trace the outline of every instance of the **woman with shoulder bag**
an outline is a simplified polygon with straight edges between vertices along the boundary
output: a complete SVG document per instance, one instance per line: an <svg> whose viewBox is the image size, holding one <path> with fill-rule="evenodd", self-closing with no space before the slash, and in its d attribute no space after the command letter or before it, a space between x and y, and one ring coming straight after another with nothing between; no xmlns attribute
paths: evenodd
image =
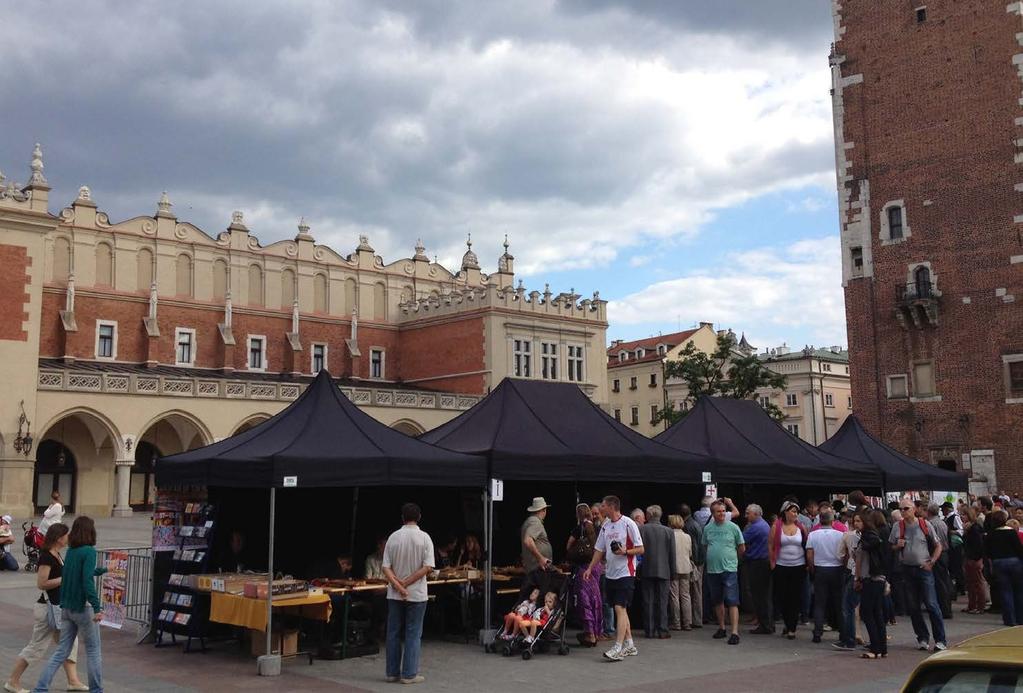
<svg viewBox="0 0 1023 693"><path fill-rule="evenodd" d="M859 655L864 659L875 659L887 657L887 631L884 610L884 600L887 582L884 572L884 543L879 532L878 519L874 512L867 510L860 513L863 529L855 554L854 588L861 593L860 615L866 626L870 641L869 650Z"/></svg>
<svg viewBox="0 0 1023 693"><path fill-rule="evenodd" d="M51 641L57 643L60 620L60 599L63 563L60 552L68 543L68 527L58 522L50 525L47 529L40 555L37 576L37 587L42 591L38 600L33 607L34 622L32 634L29 642L17 658L11 675L4 685L4 690L10 693L29 693L20 684L21 676L31 664L43 658ZM76 671L77 649L76 639L63 665L67 678L69 691L89 691L88 686L81 682Z"/></svg>
<svg viewBox="0 0 1023 693"><path fill-rule="evenodd" d="M578 637L580 644L589 647L595 647L603 631L603 605L600 590L600 576L603 570L602 564L595 565L590 576L597 579L584 580L581 575L588 567L593 555L597 531L592 520L590 507L585 503L576 505L577 525L573 530L567 542L566 553L573 568L576 604L576 615L582 629Z"/></svg>
<svg viewBox="0 0 1023 693"><path fill-rule="evenodd" d="M60 601L61 608L60 635L57 649L51 656L32 691L43 693L47 691L56 671L68 657L80 634L86 650L89 682L88 689L91 693L102 693L102 662L100 644L99 623L102 619L101 605L96 589L94 578L106 572L105 568L97 566L95 522L88 516L79 516L74 522L68 537L69 547L62 570Z"/></svg>

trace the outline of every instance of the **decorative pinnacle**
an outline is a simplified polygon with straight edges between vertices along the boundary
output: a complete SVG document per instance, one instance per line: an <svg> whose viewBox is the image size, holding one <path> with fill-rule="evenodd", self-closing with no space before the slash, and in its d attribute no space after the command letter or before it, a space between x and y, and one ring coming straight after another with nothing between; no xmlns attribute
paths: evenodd
<svg viewBox="0 0 1023 693"><path fill-rule="evenodd" d="M471 232L467 234L467 239L466 243L469 250L471 250L472 245L471 236Z"/></svg>
<svg viewBox="0 0 1023 693"><path fill-rule="evenodd" d="M300 234L304 234L308 235L310 227L304 220L304 216L302 216L297 227Z"/></svg>
<svg viewBox="0 0 1023 693"><path fill-rule="evenodd" d="M509 249L509 243L507 233L506 235L505 233L504 238L503 246L505 250L506 255L507 254Z"/></svg>
<svg viewBox="0 0 1023 693"><path fill-rule="evenodd" d="M32 173L31 175L30 184L36 184L45 185L47 182L43 174L43 169L42 152L40 144L36 142L32 154L31 167Z"/></svg>
<svg viewBox="0 0 1023 693"><path fill-rule="evenodd" d="M91 201L91 191L89 187L84 185L79 188L78 195L78 200Z"/></svg>
<svg viewBox="0 0 1023 693"><path fill-rule="evenodd" d="M158 213L165 214L171 214L171 210L172 204L169 199L167 191L163 191L158 203Z"/></svg>
<svg viewBox="0 0 1023 693"><path fill-rule="evenodd" d="M242 212L237 210L232 212L231 218L232 224L237 224L241 225L244 224L244 216Z"/></svg>

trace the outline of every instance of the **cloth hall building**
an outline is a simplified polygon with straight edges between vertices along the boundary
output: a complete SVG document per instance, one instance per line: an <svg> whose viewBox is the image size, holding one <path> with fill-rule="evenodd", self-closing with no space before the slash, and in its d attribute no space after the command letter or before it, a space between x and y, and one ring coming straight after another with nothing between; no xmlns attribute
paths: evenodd
<svg viewBox="0 0 1023 693"><path fill-rule="evenodd" d="M69 511L99 515L126 515L153 502L153 459L214 442L251 427L286 407L321 368L331 371L343 392L378 420L412 435L437 426L472 406L504 377L539 378L577 383L597 404L608 406L605 355L606 301L569 292L528 291L516 281L507 243L494 273L484 274L470 242L456 273L430 260L419 242L412 257L385 263L364 235L352 253L346 255L316 243L307 225L300 224L295 237L263 246L236 211L227 229L213 236L177 218L165 193L153 214L112 223L84 186L70 206L52 215L40 148L36 145L27 186L0 176L0 376L6 395L0 402L0 508L22 518L44 506L51 492L59 488Z"/></svg>

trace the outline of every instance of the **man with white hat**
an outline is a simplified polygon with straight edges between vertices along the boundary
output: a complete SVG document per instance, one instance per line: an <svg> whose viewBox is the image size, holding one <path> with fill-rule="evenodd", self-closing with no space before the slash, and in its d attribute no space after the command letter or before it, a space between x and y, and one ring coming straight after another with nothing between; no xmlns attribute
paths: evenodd
<svg viewBox="0 0 1023 693"><path fill-rule="evenodd" d="M10 515L0 516L0 570L17 571L19 567L16 559L10 551L15 540L10 526L13 520Z"/></svg>
<svg viewBox="0 0 1023 693"><path fill-rule="evenodd" d="M552 564L553 557L551 544L548 538L543 522L547 515L547 510L550 506L546 502L543 496L533 498L532 504L527 508L528 516L521 527L520 536L522 547L522 563L527 575L538 569L548 569Z"/></svg>

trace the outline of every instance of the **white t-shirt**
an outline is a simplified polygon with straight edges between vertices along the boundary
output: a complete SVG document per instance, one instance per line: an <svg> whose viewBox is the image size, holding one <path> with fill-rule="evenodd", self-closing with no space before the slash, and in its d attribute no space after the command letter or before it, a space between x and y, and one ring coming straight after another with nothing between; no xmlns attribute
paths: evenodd
<svg viewBox="0 0 1023 693"><path fill-rule="evenodd" d="M51 525L61 522L64 514L63 508L60 503L53 503L43 514L43 518L40 522L38 529L44 536Z"/></svg>
<svg viewBox="0 0 1023 693"><path fill-rule="evenodd" d="M435 564L433 543L430 537L416 525L403 525L400 529L391 534L386 543L382 563L382 568L390 568L400 581L425 566L433 568ZM416 582L408 586L408 602L427 602L427 580L425 576ZM401 595L388 583L387 598L402 601Z"/></svg>
<svg viewBox="0 0 1023 693"><path fill-rule="evenodd" d="M842 563L839 557L839 553L843 540L843 533L831 527L822 527L809 533L805 549L814 551L813 563L815 567L841 567Z"/></svg>
<svg viewBox="0 0 1023 693"><path fill-rule="evenodd" d="M618 541L626 550L644 545L637 525L633 520L623 515L616 521L607 520L602 527L595 544L595 548L604 553L606 564L605 577L610 580L636 576L636 556L632 555L624 556L613 553L610 548L611 541Z"/></svg>

